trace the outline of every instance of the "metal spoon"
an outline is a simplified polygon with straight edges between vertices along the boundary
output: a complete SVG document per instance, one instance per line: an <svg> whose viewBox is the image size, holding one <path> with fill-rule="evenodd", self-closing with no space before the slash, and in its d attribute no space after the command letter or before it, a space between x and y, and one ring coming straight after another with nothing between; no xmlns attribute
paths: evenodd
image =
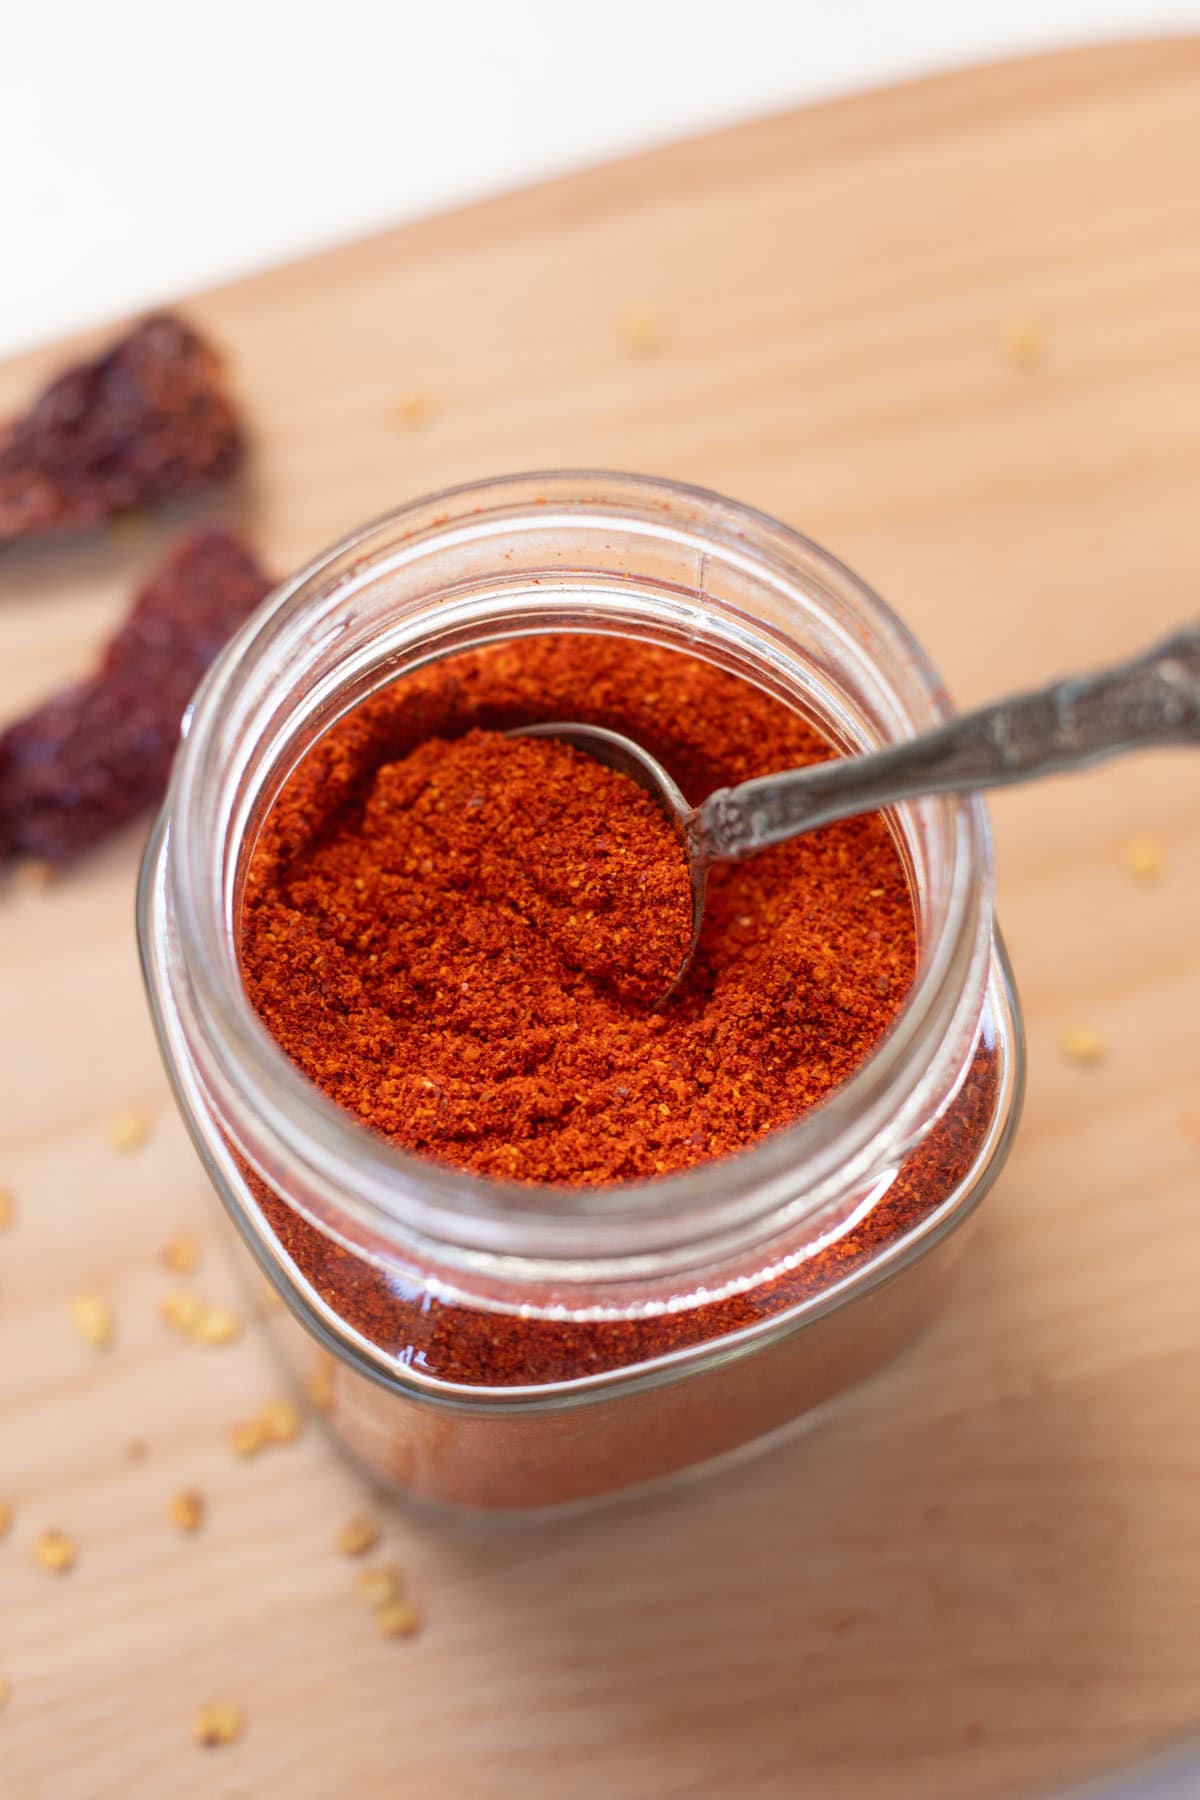
<svg viewBox="0 0 1200 1800"><path fill-rule="evenodd" d="M700 935L708 870L715 863L738 859L829 823L926 795L989 788L1074 770L1114 755L1155 745L1200 743L1200 624L1184 630L1134 659L1087 676L1069 678L983 708L887 750L780 772L715 791L697 808L690 807L674 780L656 759L628 737L605 728L574 722L549 722L521 728L513 735L553 737L568 743L631 777L657 799L679 830L689 865L693 917L690 948L665 997L669 998L687 973Z"/></svg>

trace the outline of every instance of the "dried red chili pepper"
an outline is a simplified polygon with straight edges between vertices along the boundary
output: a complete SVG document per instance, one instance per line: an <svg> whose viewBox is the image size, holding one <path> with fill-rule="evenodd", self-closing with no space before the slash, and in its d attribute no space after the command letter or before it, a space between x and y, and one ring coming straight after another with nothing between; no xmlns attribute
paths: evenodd
<svg viewBox="0 0 1200 1800"><path fill-rule="evenodd" d="M153 503L226 478L236 470L245 449L239 416L223 385L222 363L216 352L181 318L165 313L148 318L101 355L70 366L44 390L28 412L0 431L0 543L52 530L88 526L133 507Z"/></svg>
<svg viewBox="0 0 1200 1800"><path fill-rule="evenodd" d="M53 862L66 861L159 800L165 788L183 714L199 680L219 650L273 585L243 541L226 528L206 527L187 535L157 572L103 652L94 675L54 695L0 734L0 859L22 855Z"/></svg>

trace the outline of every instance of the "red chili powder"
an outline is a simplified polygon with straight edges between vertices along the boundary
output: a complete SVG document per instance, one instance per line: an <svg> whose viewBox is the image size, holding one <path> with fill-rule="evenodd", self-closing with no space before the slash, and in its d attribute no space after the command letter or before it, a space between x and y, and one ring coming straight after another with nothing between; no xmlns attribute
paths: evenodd
<svg viewBox="0 0 1200 1800"><path fill-rule="evenodd" d="M738 1151L795 1120L862 1065L895 1019L914 976L916 924L903 864L881 815L845 821L713 873L697 960L680 990L661 1008L645 1004L678 962L690 923L682 858L670 824L629 780L552 741L499 736L514 726L561 717L613 726L658 755L693 803L719 786L831 755L828 740L787 705L738 676L683 653L595 634L517 639L447 658L394 683L330 730L286 781L249 860L240 947L246 989L265 1023L300 1068L333 1099L400 1148L490 1177L545 1184L601 1185L671 1174ZM563 1324L404 1298L384 1276L323 1236L253 1178L266 1217L300 1272L351 1325L392 1354L451 1381L503 1385L564 1379L630 1363L752 1323L820 1290L915 1226L947 1197L969 1169L995 1109L995 1060L984 1046L950 1111L857 1230L775 1280L720 1302L655 1318Z"/></svg>

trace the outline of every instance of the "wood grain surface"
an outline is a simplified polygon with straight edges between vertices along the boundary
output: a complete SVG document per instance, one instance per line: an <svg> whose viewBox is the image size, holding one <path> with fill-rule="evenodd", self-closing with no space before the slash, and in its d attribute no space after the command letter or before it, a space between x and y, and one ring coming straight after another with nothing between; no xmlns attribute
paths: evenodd
<svg viewBox="0 0 1200 1800"><path fill-rule="evenodd" d="M183 1227L204 1240L197 1291L247 1308L214 1205L172 1110L139 989L131 919L138 832L45 892L13 884L0 896L0 1178L15 1194L16 1222L0 1235L0 1497L15 1513L0 1555L0 1791L7 1800L317 1800L377 1797L920 1800L1025 1795L1200 1724L1200 764L1182 753L1157 755L995 803L1001 905L1027 1010L1031 1053L1026 1123L949 1310L917 1348L802 1441L719 1478L578 1523L469 1532L380 1505L385 1554L402 1562L426 1623L413 1641L382 1642L332 1541L344 1516L375 1501L317 1428L248 1462L232 1455L225 1428L281 1389L282 1375L253 1319L234 1346L202 1349L159 1320L163 1241ZM709 484L782 516L840 552L914 624L963 702L1126 651L1200 610L1200 43L1179 41L1067 54L867 96L697 141L424 223L202 296L193 314L227 349L257 442L240 492L144 525L0 557L0 712L4 717L79 670L182 518L232 510L279 572L366 516L448 482L535 465L625 466ZM245 1709L243 1738L215 1751L191 1743L194 1709L224 1697ZM66 1302L81 1290L113 1301L118 1341L96 1351L72 1329ZM15 407L62 359L62 345L0 369L0 409ZM1157 886L1131 881L1120 848L1131 833L1153 833L1167 858ZM77 1567L61 1576L34 1566L30 1544L52 1525L78 1540ZM109 1115L132 1105L152 1114L149 1142L121 1155L105 1139ZM1063 1060L1055 1041L1074 1024L1102 1032L1109 1055L1090 1069ZM186 1485L208 1496L204 1530L184 1538L163 1508ZM622 318L649 308L664 341L637 345Z"/></svg>

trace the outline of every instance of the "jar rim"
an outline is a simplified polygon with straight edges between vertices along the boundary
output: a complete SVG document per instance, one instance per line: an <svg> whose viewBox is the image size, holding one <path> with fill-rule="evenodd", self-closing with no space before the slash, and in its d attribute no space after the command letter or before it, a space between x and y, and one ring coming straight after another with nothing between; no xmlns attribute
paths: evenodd
<svg viewBox="0 0 1200 1800"><path fill-rule="evenodd" d="M833 1179L867 1178L882 1133L930 1060L942 1052L976 985L981 1007L992 935L990 837L979 797L940 797L918 803L937 812L950 848L945 903L925 946L905 1005L888 1033L856 1073L813 1110L738 1153L677 1174L611 1187L551 1187L496 1181L434 1162L388 1144L319 1091L287 1056L255 1012L244 990L228 925L231 889L227 870L213 867L212 786L231 703L287 623L349 580L368 579L386 554L416 555L460 529L479 531L490 518L611 517L620 523L672 529L797 585L803 578L850 597L865 623L901 659L933 723L950 714L949 700L931 660L897 615L837 558L770 516L703 488L642 476L586 470L538 472L464 484L416 500L352 532L277 588L216 660L192 702L159 829L146 852L138 926L151 990L163 981L152 941L167 910L211 1063L206 1072L245 1131L270 1135L273 1170L290 1169L321 1199L314 1222L326 1229L341 1215L350 1233L478 1271L500 1254L511 1272L577 1279L580 1271L636 1274L643 1263L685 1243L698 1262L758 1235L821 1210Z"/></svg>

